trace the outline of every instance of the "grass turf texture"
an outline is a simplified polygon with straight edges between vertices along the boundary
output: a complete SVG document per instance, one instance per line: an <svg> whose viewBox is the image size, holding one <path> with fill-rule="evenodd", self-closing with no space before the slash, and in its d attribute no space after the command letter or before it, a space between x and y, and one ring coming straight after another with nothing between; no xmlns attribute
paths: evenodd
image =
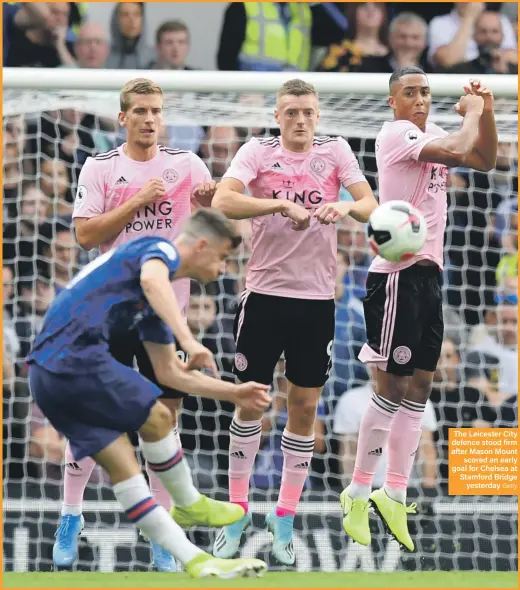
<svg viewBox="0 0 520 590"><path fill-rule="evenodd" d="M518 572L460 572L334 573L313 572L309 573L279 572L266 573L262 578L253 579L221 580L210 579L194 580L186 574L134 573L125 572L117 573L66 572L48 573L3 573L3 588L142 588L245 588L249 589L262 588L422 588L518 588Z"/></svg>

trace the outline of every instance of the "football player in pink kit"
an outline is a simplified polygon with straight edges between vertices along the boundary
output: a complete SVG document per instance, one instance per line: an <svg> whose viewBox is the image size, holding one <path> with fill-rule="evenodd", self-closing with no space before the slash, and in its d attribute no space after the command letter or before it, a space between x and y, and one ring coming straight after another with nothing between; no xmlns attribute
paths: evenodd
<svg viewBox="0 0 520 590"><path fill-rule="evenodd" d="M404 68L393 73L390 79L390 105L394 112L394 121L384 124L376 140L376 157L378 169L380 201L407 200L424 214L428 228L426 243L418 254L406 262L393 263L376 256L369 270L364 304L367 341L359 355L360 360L377 365L377 389L362 420L352 481L341 495L344 529L357 543L370 544L369 509L370 503L396 540L409 552L415 549L407 527L407 513L414 512L415 506L406 507L406 493L410 474L421 435L421 422L440 354L443 337L441 274L443 263L443 245L447 214L446 184L448 167L457 165L488 172L496 165L497 139L492 92L477 81L471 81L455 108L463 118L461 129L449 134L428 120L431 98L428 78L419 68ZM382 453L387 450L387 468L385 486L372 492L372 480Z"/></svg>
<svg viewBox="0 0 520 590"><path fill-rule="evenodd" d="M144 236L160 236L172 241L176 238L183 223L191 215L192 207L209 206L216 187L205 164L192 152L158 146L157 139L162 121L163 98L161 88L148 79L130 80L121 91L121 110L118 121L127 131L127 142L118 148L87 160L81 170L73 213L77 240L86 251L98 246L102 253L125 242ZM56 567L70 567L77 558L78 535L83 525L82 502L85 488L95 465L94 460L88 457L76 462L68 444L65 456L66 461L62 517L53 551L53 559ZM181 349L178 353L182 361L188 355L191 368L210 368L215 374L216 368L212 353L195 340L180 313L188 307L191 281L185 279L174 282L173 287L179 306L179 329L176 337ZM174 500L178 516L183 511L190 514L194 524L211 525L211 511L230 514L229 523L243 516L243 512L236 513L236 507L223 503L213 506L214 501L200 495L193 484ZM132 367L135 359L141 374L153 382L158 383L149 358L136 331L134 336L110 341L110 354L122 363ZM180 438L175 424L184 393L159 385L163 391L161 400L170 410L174 418L173 431L180 448ZM172 498L155 473L147 467L151 489L156 500L167 510L172 509ZM158 544L152 543L154 566L160 571L175 571L175 560ZM183 460L184 479L191 481L189 465Z"/></svg>
<svg viewBox="0 0 520 590"><path fill-rule="evenodd" d="M315 419L318 401L330 367L334 333L336 264L337 245L335 221L348 214L365 223L377 204L369 186L348 143L343 138L317 137L313 134L319 119L319 105L317 93L312 86L300 80L290 80L278 90L275 118L280 127L281 137L253 138L239 150L219 186L212 204L233 219L252 218L252 254L248 264L246 285L235 320L236 355L234 372L241 382L253 379L271 385L276 364L284 352L288 382L288 420L281 443L284 458L281 488L276 510L267 516L266 525L273 534L273 553L280 563L289 565L295 562L292 540L294 517L313 455ZM229 500L248 509L249 480L260 442L262 413L237 410L230 428ZM223 529L215 539L214 556L234 555L238 550L242 533L252 520L248 512L240 521ZM354 201L337 203L341 184L347 188ZM247 187L249 196L243 194Z"/></svg>

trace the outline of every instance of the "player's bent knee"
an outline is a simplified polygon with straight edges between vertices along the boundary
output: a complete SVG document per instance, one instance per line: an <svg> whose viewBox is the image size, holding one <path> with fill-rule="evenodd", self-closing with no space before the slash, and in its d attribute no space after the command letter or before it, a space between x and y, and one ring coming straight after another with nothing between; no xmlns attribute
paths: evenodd
<svg viewBox="0 0 520 590"><path fill-rule="evenodd" d="M171 412L163 403L158 401L152 408L147 420L140 429L139 432L144 441L149 442L153 442L161 440L167 436L171 430L173 417Z"/></svg>

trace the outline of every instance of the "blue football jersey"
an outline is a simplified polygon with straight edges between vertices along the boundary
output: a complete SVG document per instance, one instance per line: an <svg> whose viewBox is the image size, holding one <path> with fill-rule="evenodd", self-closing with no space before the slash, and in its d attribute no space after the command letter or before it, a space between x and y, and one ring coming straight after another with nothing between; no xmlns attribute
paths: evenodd
<svg viewBox="0 0 520 590"><path fill-rule="evenodd" d="M46 314L42 328L34 343L33 348L27 360L38 364L53 372L66 373L90 373L95 365L107 357L109 339L115 335L123 336L131 330L137 329L141 340L164 344L174 342L173 333L155 313L145 298L140 282L141 267L149 259L159 259L167 264L172 281L180 263L178 252L172 244L163 238L144 237L122 245L100 256L82 269L58 295Z"/></svg>

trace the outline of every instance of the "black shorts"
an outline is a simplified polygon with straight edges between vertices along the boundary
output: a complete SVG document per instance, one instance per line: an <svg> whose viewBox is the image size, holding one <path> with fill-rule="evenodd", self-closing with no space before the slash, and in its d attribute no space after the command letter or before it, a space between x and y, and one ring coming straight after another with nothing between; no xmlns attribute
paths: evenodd
<svg viewBox="0 0 520 590"><path fill-rule="evenodd" d="M124 337L114 338L109 342L109 352L115 359L126 366L133 367L135 357L140 374L159 387L163 393L160 398L169 399L177 399L186 397L188 394L165 386L158 383L149 357L144 346L139 337L137 331L133 331L124 335ZM183 351L177 350L178 356L184 361L185 356Z"/></svg>
<svg viewBox="0 0 520 590"><path fill-rule="evenodd" d="M369 272L366 285L367 293L363 301L367 336L367 342L361 350L359 357L363 362L373 362L382 370L398 376L411 376L415 369L434 372L440 357L444 328L442 306L441 275L438 267L417 265L389 274Z"/></svg>
<svg viewBox="0 0 520 590"><path fill-rule="evenodd" d="M309 300L274 296L245 291L242 295L235 319L234 326L236 349L234 373L243 382L252 380L268 385L272 383L274 370L283 352L285 357L285 374L288 380L296 386L310 388L322 387L326 381L331 367L331 357L335 326L335 300Z"/></svg>

